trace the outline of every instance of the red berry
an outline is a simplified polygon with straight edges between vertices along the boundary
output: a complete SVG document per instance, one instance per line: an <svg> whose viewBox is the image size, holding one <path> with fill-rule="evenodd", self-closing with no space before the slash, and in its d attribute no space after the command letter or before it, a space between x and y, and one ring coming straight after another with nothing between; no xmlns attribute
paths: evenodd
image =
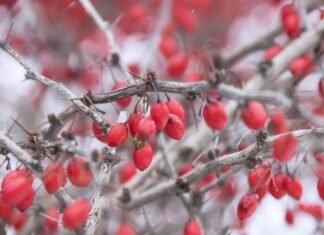
<svg viewBox="0 0 324 235"><path fill-rule="evenodd" d="M16 230L19 231L21 230L27 221L27 215L22 213L18 211L14 211L11 216L10 221L11 226Z"/></svg>
<svg viewBox="0 0 324 235"><path fill-rule="evenodd" d="M286 162L292 159L295 154L297 150L298 144L298 139L294 136L290 134L289 134L282 136L277 139L274 140L272 144L272 153L275 159L280 162Z"/></svg>
<svg viewBox="0 0 324 235"><path fill-rule="evenodd" d="M100 141L104 143L107 143L108 134L104 135L102 130L101 129L97 124L98 123L94 122L92 124L92 130L95 137Z"/></svg>
<svg viewBox="0 0 324 235"><path fill-rule="evenodd" d="M321 198L322 199L324 200L324 179L323 177L319 177L317 183L317 188L319 195Z"/></svg>
<svg viewBox="0 0 324 235"><path fill-rule="evenodd" d="M165 128L165 131L168 136L169 137L176 140L180 140L184 134L185 128L184 130L184 125L180 118L175 115L171 114L170 113L169 118L167 124Z"/></svg>
<svg viewBox="0 0 324 235"><path fill-rule="evenodd" d="M188 63L188 59L186 55L182 54L177 54L175 55L169 59L167 67L167 71L170 76L181 76L185 71L187 67Z"/></svg>
<svg viewBox="0 0 324 235"><path fill-rule="evenodd" d="M19 172L15 172L11 174L10 173L5 176L2 183L2 197L3 201L13 206L17 205L23 201L28 196L28 192L30 192L30 187L32 191L32 185L28 182L26 178L22 177Z"/></svg>
<svg viewBox="0 0 324 235"><path fill-rule="evenodd" d="M132 136L135 136L137 134L138 126L139 123L142 118L144 118L143 114L139 112L135 112L131 113L128 120L128 124L129 130Z"/></svg>
<svg viewBox="0 0 324 235"><path fill-rule="evenodd" d="M285 220L288 225L293 225L294 221L294 212L291 210L287 209L285 215Z"/></svg>
<svg viewBox="0 0 324 235"><path fill-rule="evenodd" d="M180 25L185 31L190 32L196 31L198 27L198 22L197 15L190 8L183 4L179 4L175 3L175 5L173 11L174 18L178 25Z"/></svg>
<svg viewBox="0 0 324 235"><path fill-rule="evenodd" d="M181 103L174 99L171 99L167 101L166 104L169 110L170 114L176 115L177 116L181 119L184 124L185 120L185 112L183 107Z"/></svg>
<svg viewBox="0 0 324 235"><path fill-rule="evenodd" d="M312 61L310 57L308 56L300 56L291 61L289 68L290 71L294 77L303 77L313 72L314 68L313 64L312 66Z"/></svg>
<svg viewBox="0 0 324 235"><path fill-rule="evenodd" d="M138 133L139 137L144 138L149 136L153 134L155 134L156 130L156 125L154 120L150 117L145 117L147 118L143 118L139 121L137 129L137 135Z"/></svg>
<svg viewBox="0 0 324 235"><path fill-rule="evenodd" d="M271 172L269 168L265 166L261 165L260 165L254 170L250 170L248 176L248 181L251 188L254 188L260 185L266 184L268 180L270 177Z"/></svg>
<svg viewBox="0 0 324 235"><path fill-rule="evenodd" d="M271 60L279 54L283 49L281 46L277 45L273 45L273 46L269 48L264 52L263 57L264 60Z"/></svg>
<svg viewBox="0 0 324 235"><path fill-rule="evenodd" d="M292 11L288 13L287 14L282 20L282 24L283 28L287 35L291 38L295 38L299 36L300 34L300 24L301 20L299 15L297 11Z"/></svg>
<svg viewBox="0 0 324 235"><path fill-rule="evenodd" d="M164 57L169 58L175 54L177 53L178 49L178 45L176 39L172 36L174 35L164 34L161 39L159 46L159 50L162 54Z"/></svg>
<svg viewBox="0 0 324 235"><path fill-rule="evenodd" d="M197 72L192 72L194 73L191 73L185 76L183 80L185 81L183 82L197 82L203 80L203 78L201 74Z"/></svg>
<svg viewBox="0 0 324 235"><path fill-rule="evenodd" d="M150 145L147 143L145 143L145 144L142 148L134 150L133 153L133 160L136 167L138 169L142 171L149 167L150 163L151 164L153 157L153 152Z"/></svg>
<svg viewBox="0 0 324 235"><path fill-rule="evenodd" d="M115 235L135 235L135 233L133 229L127 224L123 223L125 224L119 224L114 234Z"/></svg>
<svg viewBox="0 0 324 235"><path fill-rule="evenodd" d="M299 200L301 198L303 191L302 185L300 181L296 176L292 178L292 177L287 176L285 179L284 186L287 193L292 197L297 200Z"/></svg>
<svg viewBox="0 0 324 235"><path fill-rule="evenodd" d="M315 151L314 153L313 151L313 155L315 159L318 163L323 164L324 162L324 153L323 152L319 152Z"/></svg>
<svg viewBox="0 0 324 235"><path fill-rule="evenodd" d="M107 144L111 147L118 147L125 143L128 137L128 132L127 125L122 123L118 123L114 125L111 128L108 133L107 140Z"/></svg>
<svg viewBox="0 0 324 235"><path fill-rule="evenodd" d="M151 118L155 121L156 127L158 131L164 130L168 122L169 118L169 110L167 104L163 102L156 102L158 103L154 103L151 107L150 114Z"/></svg>
<svg viewBox="0 0 324 235"><path fill-rule="evenodd" d="M223 106L220 102L216 101L211 101L213 102L209 102L204 106L203 111L203 117L207 125L212 129L216 130L220 130L224 129L227 124L227 119L228 121L227 115Z"/></svg>
<svg viewBox="0 0 324 235"><path fill-rule="evenodd" d="M243 196L239 202L237 209L237 213L238 217L240 220L244 220L250 217L255 211L258 205L258 199L256 195L252 194L245 194L247 195Z"/></svg>
<svg viewBox="0 0 324 235"><path fill-rule="evenodd" d="M282 173L277 173L274 177L270 179L269 186L269 188L268 188L271 195L277 199L279 199L285 196L286 192L285 187L285 183L286 175Z"/></svg>
<svg viewBox="0 0 324 235"><path fill-rule="evenodd" d="M263 198L266 194L268 191L268 189L266 185L264 184L259 185L255 190L255 192L258 196L260 201L262 198L263 200Z"/></svg>
<svg viewBox="0 0 324 235"><path fill-rule="evenodd" d="M132 98L130 97L127 97L119 99L115 102L120 106L125 107L127 107L131 102ZM118 90L124 88L128 86L129 85L125 82L118 82L112 87L112 91Z"/></svg>
<svg viewBox="0 0 324 235"><path fill-rule="evenodd" d="M123 184L128 181L135 175L136 175L137 171L135 165L131 162L129 162L125 164L120 168L119 175L119 180L121 184Z"/></svg>
<svg viewBox="0 0 324 235"><path fill-rule="evenodd" d="M246 108L243 110L242 111L242 118L246 126L250 128L250 129L259 130L263 128L266 122L267 118L267 114L262 104L256 101L249 101Z"/></svg>
<svg viewBox="0 0 324 235"><path fill-rule="evenodd" d="M192 170L192 164L188 164L184 166L180 171L178 175L181 176L182 176L188 173Z"/></svg>
<svg viewBox="0 0 324 235"><path fill-rule="evenodd" d="M59 209L55 207L53 208L51 208L46 211L46 216L44 220L44 225L46 229L47 230L53 232L57 231L58 229L59 213Z"/></svg>
<svg viewBox="0 0 324 235"><path fill-rule="evenodd" d="M200 226L197 221L194 221L196 220L190 218L187 222L184 227L184 233L182 234L187 235L200 235L202 234Z"/></svg>
<svg viewBox="0 0 324 235"><path fill-rule="evenodd" d="M289 131L287 124L286 118L283 112L280 108L276 108L272 113L270 117L270 124L272 129L275 134L279 134L284 133Z"/></svg>
<svg viewBox="0 0 324 235"><path fill-rule="evenodd" d="M65 185L66 181L66 177L65 172L63 166L59 163L50 163L46 168L43 174L43 180L44 186L47 192L50 193L54 193L58 191L60 187L62 187Z"/></svg>
<svg viewBox="0 0 324 235"><path fill-rule="evenodd" d="M33 175L28 169L24 168L17 170L17 172L23 177L31 184L33 183Z"/></svg>
<svg viewBox="0 0 324 235"><path fill-rule="evenodd" d="M3 200L2 195L0 192L0 220L8 221L10 218L12 211L12 209L10 205Z"/></svg>
<svg viewBox="0 0 324 235"><path fill-rule="evenodd" d="M280 12L282 22L289 14L293 13L296 13L296 9L294 8L293 4L285 4L287 5L283 5Z"/></svg>
<svg viewBox="0 0 324 235"><path fill-rule="evenodd" d="M72 159L69 163L67 167L67 175L69 179L74 186L81 187L86 187L91 183L92 177L92 172L91 174L89 163L82 158L81 157L77 157Z"/></svg>
<svg viewBox="0 0 324 235"><path fill-rule="evenodd" d="M27 187L26 190L25 194L25 198L20 202L16 205L17 209L21 211L22 212L23 212L30 208L33 203L35 194L33 188L31 187Z"/></svg>
<svg viewBox="0 0 324 235"><path fill-rule="evenodd" d="M89 202L84 199L79 199L67 205L63 212L63 219L62 219L64 227L68 229L74 230L84 225L87 219L91 209L91 206Z"/></svg>
<svg viewBox="0 0 324 235"><path fill-rule="evenodd" d="M308 204L300 203L298 209L299 207L299 210L312 216L316 219L318 220L322 220L324 216L323 210L321 206L322 205L314 204Z"/></svg>

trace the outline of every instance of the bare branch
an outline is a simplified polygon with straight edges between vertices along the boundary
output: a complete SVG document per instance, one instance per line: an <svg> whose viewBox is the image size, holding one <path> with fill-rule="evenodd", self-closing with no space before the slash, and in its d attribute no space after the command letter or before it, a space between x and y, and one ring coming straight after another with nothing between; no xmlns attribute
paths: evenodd
<svg viewBox="0 0 324 235"><path fill-rule="evenodd" d="M300 140L305 137L324 137L324 128L318 128L316 129L306 129L294 131L287 133L281 134L268 138L262 146L256 144L256 143L241 151L225 155L209 162L202 164L198 166L189 173L181 177L176 180L172 179L164 182L162 182L158 185L144 192L138 192L131 196L131 200L123 205L128 209L132 209L144 204L165 196L173 194L182 191L182 188L197 180L203 176L215 170L228 166L243 164L248 160L260 161L269 156L261 154L267 153L271 149L271 145L273 141L283 136L288 134L292 134Z"/></svg>
<svg viewBox="0 0 324 235"><path fill-rule="evenodd" d="M52 88L56 90L65 98L72 101L73 104L78 107L78 109L85 113L88 116L93 119L104 132L108 131L107 130L107 125L105 121L97 114L94 112L80 100L76 99L77 97L67 88L62 84L49 79L46 77L32 70L30 66L24 61L22 57L5 42L1 41L0 44L1 49L8 53L11 57L12 57L21 65L25 68L26 72L27 72L25 76L27 79L31 79L35 80Z"/></svg>
<svg viewBox="0 0 324 235"><path fill-rule="evenodd" d="M253 41L239 48L229 52L228 53L221 56L221 65L226 67L231 65L245 56L257 50L262 49L270 45L274 42L273 41L282 31L283 30L281 24L278 24L263 35L257 38ZM307 5L307 11L311 11L321 6L324 2L323 0L312 0L314 1L309 1Z"/></svg>
<svg viewBox="0 0 324 235"><path fill-rule="evenodd" d="M101 29L107 39L109 45L112 51L111 54L116 54L114 55L118 56L119 62L119 67L123 73L128 83L131 83L132 79L130 75L127 71L126 67L122 59L120 52L120 50L115 39L114 34L113 34L111 25L106 21L102 18L91 2L88 0L78 0L78 1L100 29Z"/></svg>
<svg viewBox="0 0 324 235"><path fill-rule="evenodd" d="M38 178L42 181L42 172L38 169L34 167L40 163L36 162L35 162L29 154L19 146L15 143L8 137L6 135L4 132L0 132L0 145L7 149L12 155L28 169ZM70 202L72 202L72 198L62 189L59 189L61 190L56 193L55 194L56 198L64 205Z"/></svg>

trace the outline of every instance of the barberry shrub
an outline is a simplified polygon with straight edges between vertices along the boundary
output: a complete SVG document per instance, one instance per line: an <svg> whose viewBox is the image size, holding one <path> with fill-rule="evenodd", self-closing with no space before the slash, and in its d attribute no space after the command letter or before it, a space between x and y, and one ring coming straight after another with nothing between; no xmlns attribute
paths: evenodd
<svg viewBox="0 0 324 235"><path fill-rule="evenodd" d="M210 0L58 0L46 1L0 0L0 192L0 234L105 234L124 235L147 234L165 235L249 234L321 234L324 215L324 149L322 144L324 135L324 81L323 58L324 13L322 0L297 1L287 0L214 1Z"/></svg>

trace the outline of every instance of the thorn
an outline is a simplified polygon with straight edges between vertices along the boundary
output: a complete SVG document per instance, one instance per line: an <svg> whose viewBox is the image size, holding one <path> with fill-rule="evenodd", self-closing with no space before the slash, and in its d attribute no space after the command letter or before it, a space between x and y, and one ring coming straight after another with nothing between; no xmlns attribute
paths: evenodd
<svg viewBox="0 0 324 235"><path fill-rule="evenodd" d="M14 24L14 22L12 22L10 26L6 37L5 44L8 44L8 42L10 35L11 32Z"/></svg>

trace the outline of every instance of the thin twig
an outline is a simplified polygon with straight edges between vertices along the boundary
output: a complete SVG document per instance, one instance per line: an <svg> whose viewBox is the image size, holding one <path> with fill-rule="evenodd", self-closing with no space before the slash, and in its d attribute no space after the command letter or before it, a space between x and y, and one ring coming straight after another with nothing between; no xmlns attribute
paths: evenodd
<svg viewBox="0 0 324 235"><path fill-rule="evenodd" d="M94 112L86 105L80 100L76 99L77 97L66 87L61 83L59 83L49 79L46 77L32 70L30 66L26 63L20 55L5 42L1 41L3 42L0 42L0 48L6 52L18 62L26 71L26 76L25 74L26 79L31 79L35 80L52 88L59 92L63 97L71 101L74 105L78 107L78 109L94 120L103 131L106 132L107 130L107 125L105 121L97 114Z"/></svg>

